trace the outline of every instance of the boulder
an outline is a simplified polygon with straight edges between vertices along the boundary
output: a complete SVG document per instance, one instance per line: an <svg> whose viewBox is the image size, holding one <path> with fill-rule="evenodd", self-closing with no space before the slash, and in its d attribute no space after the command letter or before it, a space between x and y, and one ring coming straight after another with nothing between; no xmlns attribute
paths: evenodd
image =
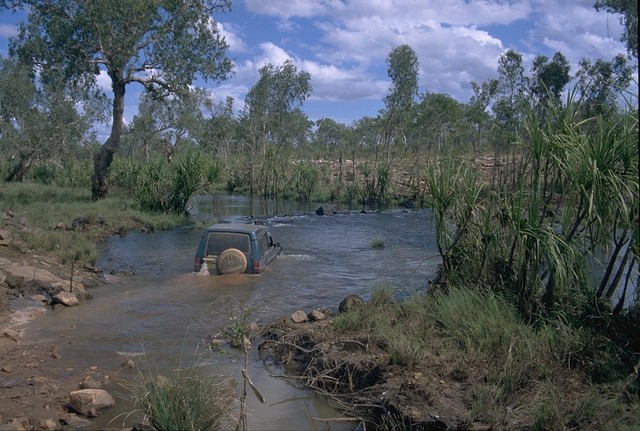
<svg viewBox="0 0 640 431"><path fill-rule="evenodd" d="M28 265L11 265L3 267L5 272L19 278L22 278L26 281L34 281L51 284L53 283L60 282L64 283L64 281L47 270Z"/></svg>
<svg viewBox="0 0 640 431"><path fill-rule="evenodd" d="M338 311L341 313L350 311L364 304L364 300L360 297L356 295L349 295L340 302Z"/></svg>
<svg viewBox="0 0 640 431"><path fill-rule="evenodd" d="M337 213L337 209L336 205L331 203L326 203L328 204L324 204L318 208L315 212L317 215L324 216L331 216L336 214Z"/></svg>
<svg viewBox="0 0 640 431"><path fill-rule="evenodd" d="M28 418L24 417L18 418L13 418L10 422L2 424L0 429L3 431L25 431L31 428Z"/></svg>
<svg viewBox="0 0 640 431"><path fill-rule="evenodd" d="M114 406L115 402L114 398L106 391L101 389L82 389L70 393L69 398L71 407L77 412L82 415L86 415L91 412Z"/></svg>

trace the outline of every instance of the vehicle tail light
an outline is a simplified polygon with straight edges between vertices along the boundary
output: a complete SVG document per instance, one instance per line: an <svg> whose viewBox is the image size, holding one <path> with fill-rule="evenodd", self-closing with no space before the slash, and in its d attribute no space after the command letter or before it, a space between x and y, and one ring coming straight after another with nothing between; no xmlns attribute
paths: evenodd
<svg viewBox="0 0 640 431"><path fill-rule="evenodd" d="M254 261L253 262L253 268L252 272L255 274L259 274L261 271L261 262L260 260L256 260Z"/></svg>
<svg viewBox="0 0 640 431"><path fill-rule="evenodd" d="M194 272L199 272L201 268L202 261L201 260L198 256L195 256L194 261Z"/></svg>

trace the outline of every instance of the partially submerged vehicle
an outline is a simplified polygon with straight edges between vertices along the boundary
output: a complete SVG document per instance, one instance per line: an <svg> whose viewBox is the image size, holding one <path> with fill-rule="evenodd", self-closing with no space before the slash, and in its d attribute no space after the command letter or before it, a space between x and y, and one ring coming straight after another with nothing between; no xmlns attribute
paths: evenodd
<svg viewBox="0 0 640 431"><path fill-rule="evenodd" d="M217 223L204 230L200 239L194 262L194 271L199 273L220 274L259 274L276 258L282 253L282 246L273 240L269 227L263 225L236 223Z"/></svg>

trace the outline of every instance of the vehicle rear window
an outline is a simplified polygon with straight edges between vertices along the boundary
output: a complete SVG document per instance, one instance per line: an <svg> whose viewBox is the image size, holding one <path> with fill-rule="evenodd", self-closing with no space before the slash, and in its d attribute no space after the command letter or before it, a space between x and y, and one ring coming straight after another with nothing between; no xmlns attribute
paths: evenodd
<svg viewBox="0 0 640 431"><path fill-rule="evenodd" d="M218 255L228 248L235 248L245 253L249 253L250 249L250 239L248 235L236 233L214 232L209 234L207 244L206 255Z"/></svg>

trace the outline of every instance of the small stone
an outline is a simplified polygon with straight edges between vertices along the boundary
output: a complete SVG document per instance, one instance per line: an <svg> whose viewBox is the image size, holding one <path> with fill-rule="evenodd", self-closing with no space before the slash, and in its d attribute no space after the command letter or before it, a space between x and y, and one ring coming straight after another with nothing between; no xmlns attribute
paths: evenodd
<svg viewBox="0 0 640 431"><path fill-rule="evenodd" d="M298 310L292 314L291 318L294 323L302 323L307 321L308 319L307 313L301 310Z"/></svg>
<svg viewBox="0 0 640 431"><path fill-rule="evenodd" d="M59 348L56 346L55 346L50 349L49 353L52 358L57 359L61 358L61 354L59 352Z"/></svg>
<svg viewBox="0 0 640 431"><path fill-rule="evenodd" d="M308 315L309 320L312 321L318 321L325 320L326 318L325 314L318 310L313 309Z"/></svg>
<svg viewBox="0 0 640 431"><path fill-rule="evenodd" d="M53 419L49 418L45 419L39 418L41 419L34 419L30 420L31 429L35 431L55 431L58 427L57 422Z"/></svg>
<svg viewBox="0 0 640 431"><path fill-rule="evenodd" d="M91 376L87 376L79 383L78 388L79 389L101 389L102 387L102 382L99 380Z"/></svg>
<svg viewBox="0 0 640 431"><path fill-rule="evenodd" d="M20 339L21 338L20 334L16 331L10 329L6 329L3 331L3 335L8 338L15 342L18 342Z"/></svg>
<svg viewBox="0 0 640 431"><path fill-rule="evenodd" d="M93 425L92 422L79 416L75 414L69 413L60 418L60 423L67 426L71 429L80 429L89 427Z"/></svg>
<svg viewBox="0 0 640 431"><path fill-rule="evenodd" d="M121 366L124 368L135 368L135 363L132 359L128 359L128 360L122 363Z"/></svg>

